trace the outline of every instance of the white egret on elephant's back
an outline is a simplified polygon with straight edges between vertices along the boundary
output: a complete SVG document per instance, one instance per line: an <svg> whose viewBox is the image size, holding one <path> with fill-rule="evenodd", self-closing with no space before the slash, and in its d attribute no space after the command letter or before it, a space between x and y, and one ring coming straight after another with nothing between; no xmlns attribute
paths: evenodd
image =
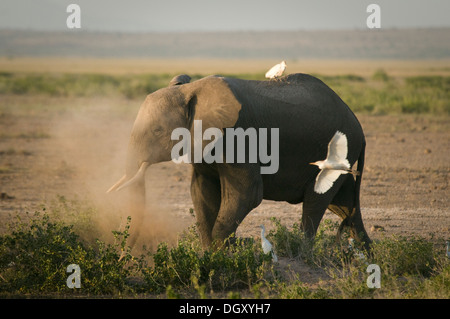
<svg viewBox="0 0 450 319"><path fill-rule="evenodd" d="M321 171L317 175L314 187L314 191L319 194L323 194L330 189L341 174L351 173L355 175L360 175L357 171L350 169L350 165L347 159L348 148L348 144L346 135L339 131L336 132L328 145L328 151L327 158L321 161L317 161L309 164L318 166Z"/></svg>
<svg viewBox="0 0 450 319"><path fill-rule="evenodd" d="M274 66L268 71L266 72L265 77L269 79L273 79L281 76L285 70L287 65L285 61L282 61L282 62Z"/></svg>

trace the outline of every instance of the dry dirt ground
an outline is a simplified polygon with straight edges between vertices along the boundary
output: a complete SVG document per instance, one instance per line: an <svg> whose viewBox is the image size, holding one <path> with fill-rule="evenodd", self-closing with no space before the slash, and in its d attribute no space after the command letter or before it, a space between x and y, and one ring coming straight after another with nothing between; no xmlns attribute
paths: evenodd
<svg viewBox="0 0 450 319"><path fill-rule="evenodd" d="M92 199L101 212L98 226L111 230L122 223L110 211L124 207L125 195L121 193L105 194L106 190L123 175L126 147L130 130L139 104L123 102L131 111L123 113L110 111L111 101L91 99L71 101L71 110L58 111L58 105L68 103L68 99L54 99L50 102L29 97L3 96L0 102L0 231L5 230L10 214L34 211L54 200L58 194L70 199ZM425 115L389 115L377 116L357 114L365 132L367 141L365 172L363 178L361 199L363 219L369 234L372 238L395 234L450 239L449 177L450 171L450 118ZM192 206L189 190L191 166L166 162L151 167L147 173L149 211L147 240L156 241L174 238L179 231L186 228L195 221L189 211ZM273 226L269 218L276 217L289 226L301 220L301 206L280 202L263 201L261 205L253 210L238 228L237 236L258 237L260 229L256 227L263 222L270 231ZM41 105L41 111L34 111L32 105L37 103ZM323 217L338 220L332 213L328 212Z"/></svg>

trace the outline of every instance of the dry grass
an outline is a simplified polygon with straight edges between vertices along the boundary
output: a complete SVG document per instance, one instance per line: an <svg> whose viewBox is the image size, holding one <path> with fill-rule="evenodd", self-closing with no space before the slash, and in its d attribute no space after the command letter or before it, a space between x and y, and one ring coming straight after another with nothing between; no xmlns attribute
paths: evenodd
<svg viewBox="0 0 450 319"><path fill-rule="evenodd" d="M42 58L30 57L12 58L0 57L0 72L22 73L91 73L112 74L116 75L153 73L157 74L178 73L198 74L265 73L272 65L281 62L273 59L213 59L209 58L165 59L125 58L121 59L107 58L53 58L46 57ZM365 77L370 76L378 69L384 69L392 76L397 77L423 75L450 75L450 59L434 60L331 60L309 59L297 60L287 60L287 73L294 73L300 72L327 75L352 74Z"/></svg>

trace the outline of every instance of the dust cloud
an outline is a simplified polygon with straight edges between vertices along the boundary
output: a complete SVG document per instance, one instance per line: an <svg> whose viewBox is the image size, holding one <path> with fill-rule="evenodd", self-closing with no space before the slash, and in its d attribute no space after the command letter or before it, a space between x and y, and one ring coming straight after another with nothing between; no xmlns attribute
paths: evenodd
<svg viewBox="0 0 450 319"><path fill-rule="evenodd" d="M86 100L87 104L71 109L54 119L51 134L55 147L60 150L58 159L67 179L65 183L67 188L61 192L87 201L94 205L96 213L94 217L95 228L101 236L107 240L113 238L112 230L123 230L126 224L129 208L128 192L124 190L107 194L106 190L122 177L125 171L126 151L131 130L140 102L111 102L111 100L98 98ZM156 248L157 244L164 241L170 244L176 242L180 232L189 225L186 221L175 216L173 212L164 206L158 192L153 191L151 183L147 182L146 200L147 204L145 215L140 234L135 246L140 247L144 245L149 248ZM151 173L156 169L149 169L147 173L147 181L152 178ZM133 222L137 223L132 217L130 230L131 238L133 234ZM189 193L189 188L184 190Z"/></svg>

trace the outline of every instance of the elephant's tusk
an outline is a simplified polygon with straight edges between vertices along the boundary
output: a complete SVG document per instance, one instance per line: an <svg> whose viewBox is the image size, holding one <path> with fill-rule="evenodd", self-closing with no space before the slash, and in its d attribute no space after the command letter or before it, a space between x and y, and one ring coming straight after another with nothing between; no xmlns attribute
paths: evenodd
<svg viewBox="0 0 450 319"><path fill-rule="evenodd" d="M138 171L134 177L122 185L118 185L116 191L120 191L120 190L129 186L144 179L145 175L145 172L147 168L150 164L149 162L143 162L140 167Z"/></svg>
<svg viewBox="0 0 450 319"><path fill-rule="evenodd" d="M126 182L127 178L127 177L125 174L122 178L111 187L107 190L107 193L109 193L115 190L119 187L124 183Z"/></svg>

